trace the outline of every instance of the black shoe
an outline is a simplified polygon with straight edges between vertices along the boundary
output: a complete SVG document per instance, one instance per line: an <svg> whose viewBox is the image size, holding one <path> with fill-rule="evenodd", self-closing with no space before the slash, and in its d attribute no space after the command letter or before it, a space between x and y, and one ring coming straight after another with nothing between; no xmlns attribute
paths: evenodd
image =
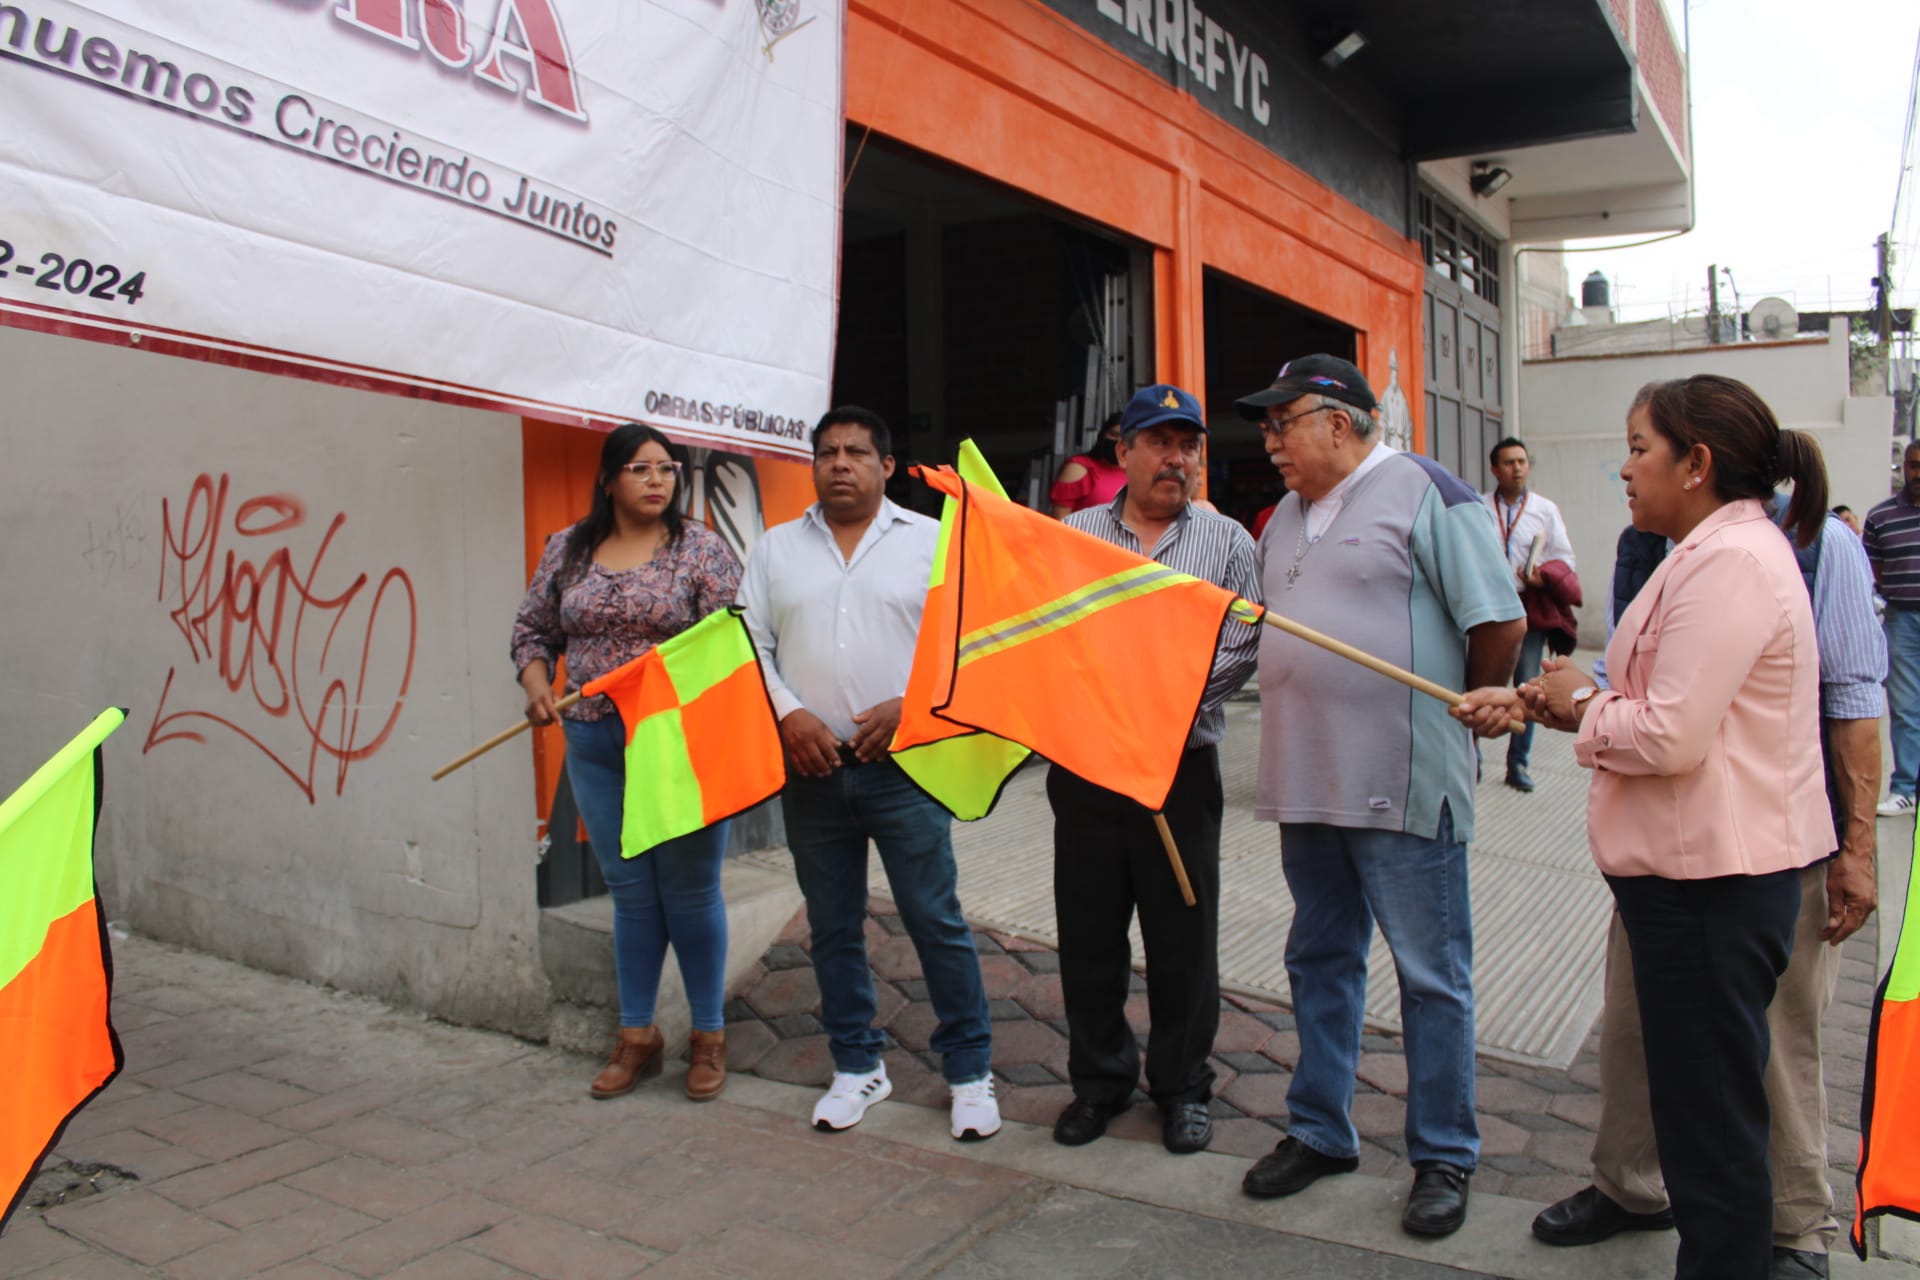
<svg viewBox="0 0 1920 1280"><path fill-rule="evenodd" d="M1536 1238L1552 1246L1577 1246L1598 1243L1624 1231L1659 1231L1672 1229L1674 1225L1671 1209L1645 1214L1629 1212L1593 1186L1588 1187L1546 1208L1533 1219L1532 1231Z"/></svg>
<svg viewBox="0 0 1920 1280"><path fill-rule="evenodd" d="M1830 1276L1828 1255L1774 1246L1767 1280L1826 1280Z"/></svg>
<svg viewBox="0 0 1920 1280"><path fill-rule="evenodd" d="M1468 1200L1470 1171L1439 1161L1424 1161L1416 1165L1416 1174L1402 1220L1403 1229L1412 1234L1430 1237L1449 1236L1463 1224Z"/></svg>
<svg viewBox="0 0 1920 1280"><path fill-rule="evenodd" d="M1274 1198L1296 1194L1323 1176L1351 1172L1358 1168L1358 1157L1339 1158L1322 1154L1289 1135L1279 1143L1275 1150L1255 1163L1244 1176L1242 1185L1244 1193L1259 1198Z"/></svg>
<svg viewBox="0 0 1920 1280"><path fill-rule="evenodd" d="M1054 1141L1062 1145L1079 1146L1092 1142L1103 1135L1111 1119L1127 1110L1130 1104L1125 1101L1117 1103L1098 1103L1076 1096L1055 1121L1053 1132Z"/></svg>
<svg viewBox="0 0 1920 1280"><path fill-rule="evenodd" d="M1211 1142L1213 1127L1209 1104L1203 1101L1171 1103L1163 1109L1163 1144L1168 1151L1175 1154L1187 1154L1205 1150Z"/></svg>
<svg viewBox="0 0 1920 1280"><path fill-rule="evenodd" d="M1509 787L1524 793L1529 793L1535 790L1535 785L1526 767L1517 765L1509 765L1506 774L1506 783Z"/></svg>

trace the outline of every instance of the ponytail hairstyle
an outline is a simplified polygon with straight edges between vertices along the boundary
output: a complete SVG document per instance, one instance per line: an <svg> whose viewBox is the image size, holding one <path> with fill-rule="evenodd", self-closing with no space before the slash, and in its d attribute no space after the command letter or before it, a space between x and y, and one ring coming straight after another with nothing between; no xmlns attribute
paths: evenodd
<svg viewBox="0 0 1920 1280"><path fill-rule="evenodd" d="M1781 428L1769 406L1747 384L1721 375L1701 374L1687 378L1648 384L1635 397L1631 410L1647 409L1650 424L1667 440L1678 458L1699 444L1711 453L1714 493L1724 502L1748 498L1767 500L1781 484L1791 482L1794 489L1785 524L1796 546L1808 547L1817 537L1829 503L1829 480L1819 445L1805 432Z"/></svg>
<svg viewBox="0 0 1920 1280"><path fill-rule="evenodd" d="M667 450L671 459L685 465L684 452L657 428L631 421L609 432L603 444L589 512L568 531L561 569L555 582L571 582L584 572L594 552L615 530L615 513L609 491L625 465L633 460L642 445L654 442ZM680 509L683 496L678 478L662 515L669 545L681 539L685 519Z"/></svg>

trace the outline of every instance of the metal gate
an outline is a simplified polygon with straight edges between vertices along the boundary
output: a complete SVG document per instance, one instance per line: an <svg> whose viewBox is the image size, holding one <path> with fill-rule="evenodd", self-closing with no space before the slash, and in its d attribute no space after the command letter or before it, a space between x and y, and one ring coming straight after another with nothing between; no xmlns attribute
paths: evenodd
<svg viewBox="0 0 1920 1280"><path fill-rule="evenodd" d="M1499 245L1480 233L1434 192L1420 193L1420 235L1428 266L1425 291L1426 409L1426 452L1479 491L1492 487L1487 454L1505 433L1501 393Z"/></svg>

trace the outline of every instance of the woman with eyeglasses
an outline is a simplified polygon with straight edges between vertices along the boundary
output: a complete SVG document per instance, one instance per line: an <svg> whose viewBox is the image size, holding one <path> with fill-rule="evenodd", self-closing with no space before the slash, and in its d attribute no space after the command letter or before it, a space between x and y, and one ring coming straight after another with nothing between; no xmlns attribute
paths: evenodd
<svg viewBox="0 0 1920 1280"><path fill-rule="evenodd" d="M632 859L621 857L626 735L619 713L604 695L586 699L555 713L554 661L565 654L567 691L607 674L733 601L742 575L739 563L718 534L684 519L679 508L681 465L667 436L652 427L630 422L609 433L603 446L589 512L581 521L549 538L513 627L511 651L527 699L526 716L535 726L563 722L569 782L614 905L613 937L620 1004L620 1027L610 1059L589 1087L593 1098L617 1097L661 1070L665 1042L654 1023L658 986L669 944L679 961L693 1018L687 1096L699 1102L716 1097L725 1085L724 982L728 932L720 878L728 824L724 822L664 843Z"/></svg>

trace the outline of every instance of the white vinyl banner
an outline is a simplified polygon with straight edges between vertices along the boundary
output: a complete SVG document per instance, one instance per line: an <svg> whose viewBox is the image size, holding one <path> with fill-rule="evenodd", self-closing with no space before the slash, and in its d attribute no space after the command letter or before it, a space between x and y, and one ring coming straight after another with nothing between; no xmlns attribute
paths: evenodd
<svg viewBox="0 0 1920 1280"><path fill-rule="evenodd" d="M804 454L806 427L828 405L838 238L844 0L0 0L0 321L132 342L567 421L645 420L701 441Z"/></svg>

